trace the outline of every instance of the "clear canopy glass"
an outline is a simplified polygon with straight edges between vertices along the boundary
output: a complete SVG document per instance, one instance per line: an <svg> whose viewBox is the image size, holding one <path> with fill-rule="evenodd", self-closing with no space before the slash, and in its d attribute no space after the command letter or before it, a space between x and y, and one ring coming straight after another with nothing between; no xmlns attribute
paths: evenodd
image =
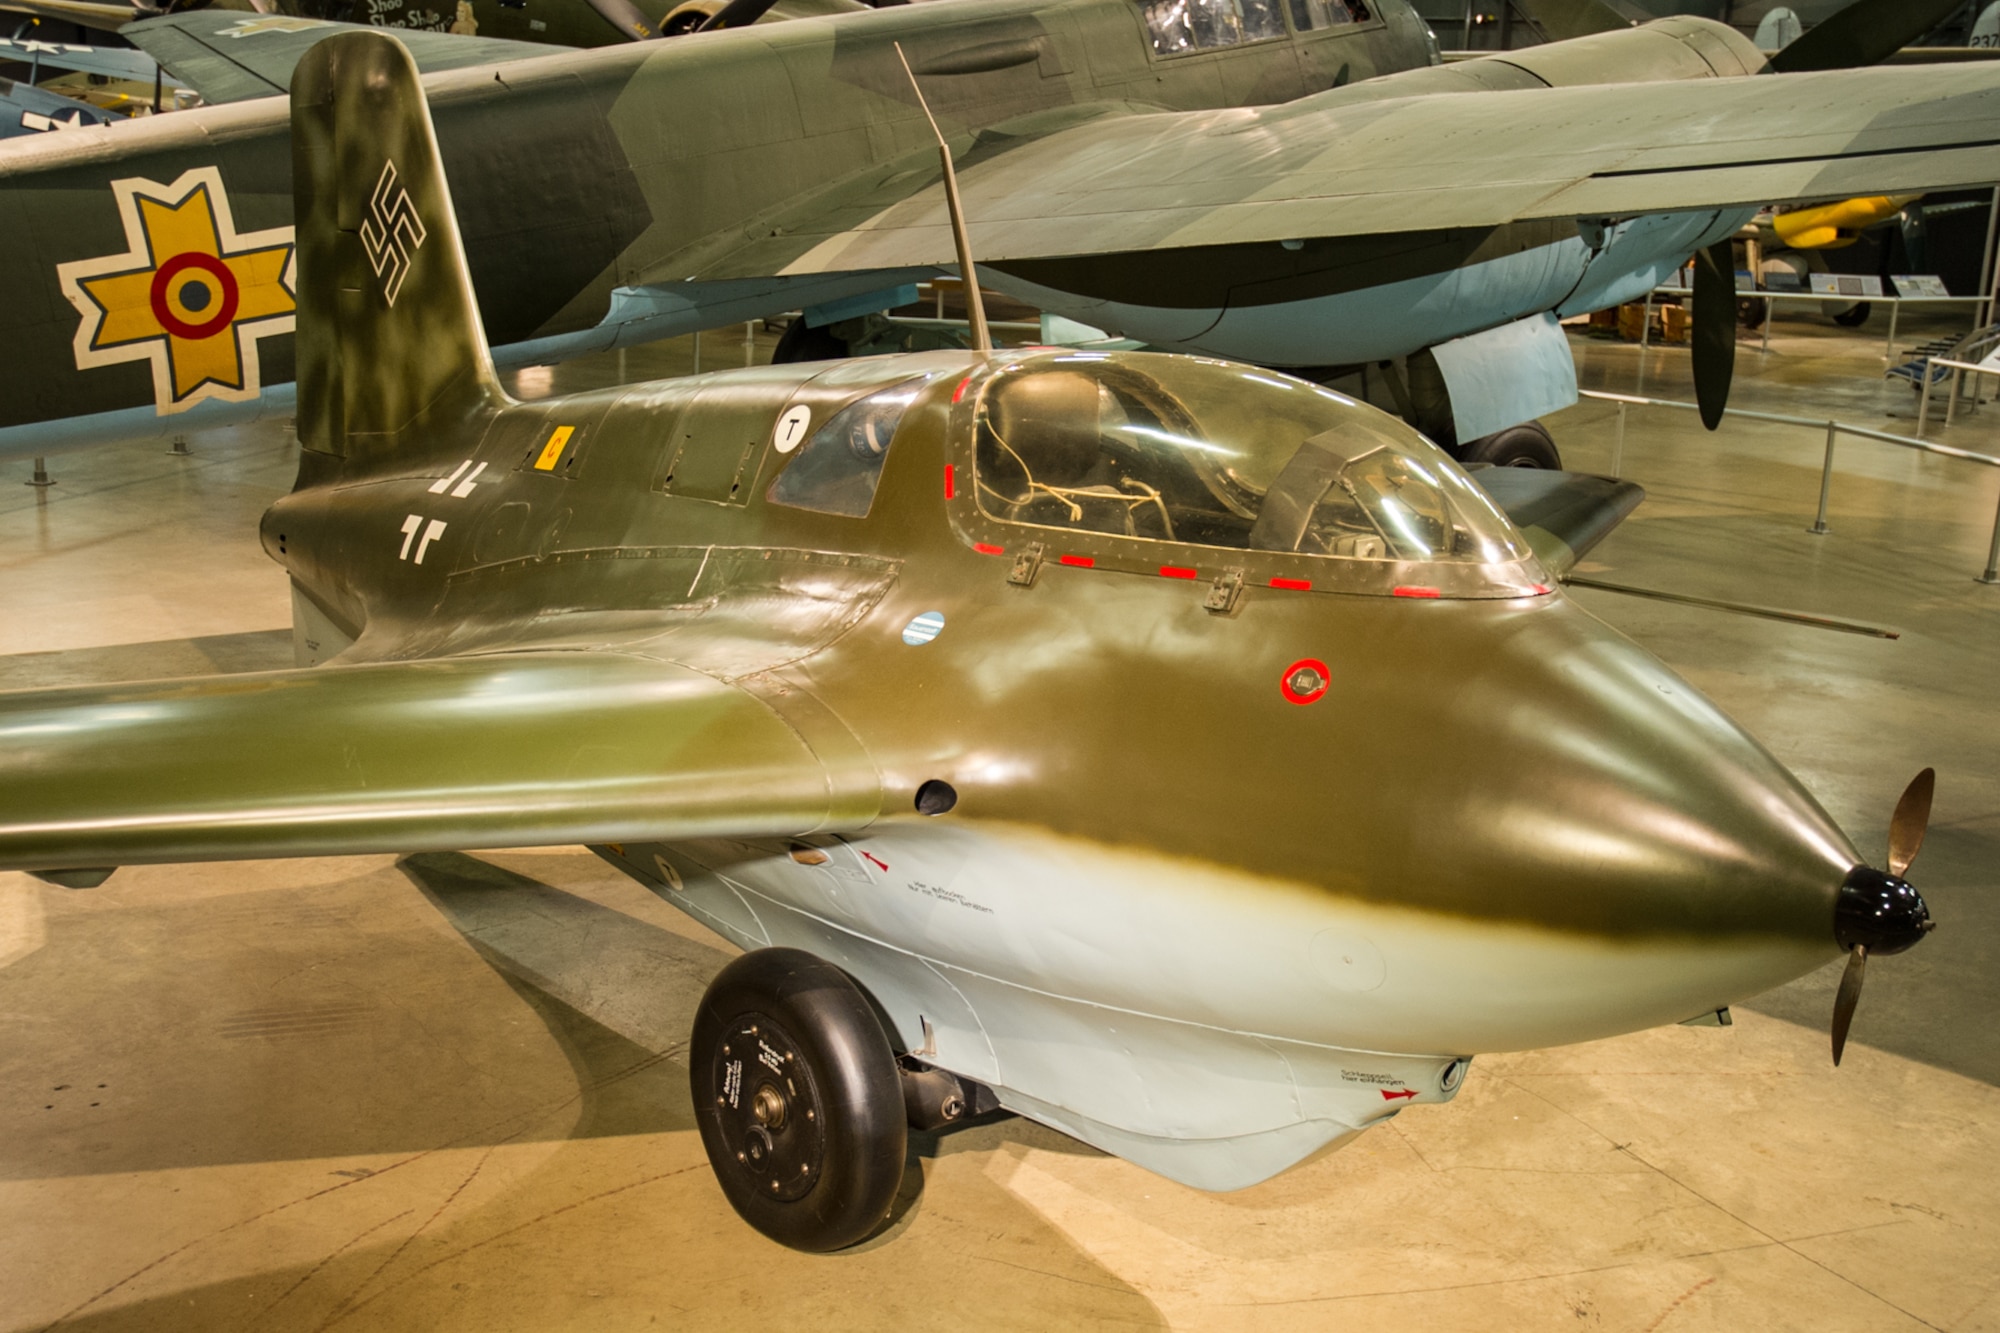
<svg viewBox="0 0 2000 1333"><path fill-rule="evenodd" d="M1486 494L1428 440L1390 416L1318 385L1246 366L1206 359L1135 353L1065 353L1026 357L985 380L978 403L975 463L977 506L996 521L1140 540L1374 562L1513 566L1531 558L1527 544Z"/></svg>

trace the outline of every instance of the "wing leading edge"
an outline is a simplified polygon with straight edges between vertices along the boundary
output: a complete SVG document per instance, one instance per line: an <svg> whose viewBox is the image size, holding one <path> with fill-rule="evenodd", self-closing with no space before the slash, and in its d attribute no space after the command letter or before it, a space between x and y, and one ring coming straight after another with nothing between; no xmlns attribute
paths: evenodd
<svg viewBox="0 0 2000 1333"><path fill-rule="evenodd" d="M830 768L786 721L748 692L691 670L633 656L549 652L289 671L0 695L0 869L55 871L155 862L633 841L706 836L775 837L866 825L880 808L876 775Z"/></svg>

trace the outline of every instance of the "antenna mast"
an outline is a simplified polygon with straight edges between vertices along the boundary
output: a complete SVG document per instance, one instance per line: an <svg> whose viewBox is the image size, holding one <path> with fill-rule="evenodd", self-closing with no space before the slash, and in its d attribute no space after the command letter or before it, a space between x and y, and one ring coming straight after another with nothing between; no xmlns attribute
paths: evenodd
<svg viewBox="0 0 2000 1333"><path fill-rule="evenodd" d="M949 212L961 274L966 290L968 316L975 350L982 356L991 355L993 348L976 271L974 265L950 149L929 107L901 45L899 41L893 45L919 103L937 139Z"/></svg>

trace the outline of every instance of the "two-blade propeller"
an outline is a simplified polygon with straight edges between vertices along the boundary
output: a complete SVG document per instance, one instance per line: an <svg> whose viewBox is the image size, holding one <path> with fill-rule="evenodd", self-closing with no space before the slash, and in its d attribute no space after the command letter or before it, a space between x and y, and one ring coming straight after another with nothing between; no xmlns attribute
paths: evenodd
<svg viewBox="0 0 2000 1333"><path fill-rule="evenodd" d="M1848 952L1848 961L1837 991L1831 1030L1833 1062L1839 1066L1863 984L1869 954L1901 953L1934 927L1922 898L1903 877L1922 846L1930 817L1935 781L1934 769L1925 768L1909 783L1898 802L1889 827L1888 872L1856 866L1842 887L1836 913L1836 938Z"/></svg>
<svg viewBox="0 0 2000 1333"><path fill-rule="evenodd" d="M1790 74L1875 65L1922 36L1962 7L1962 0L1857 0L1821 21L1795 41L1769 57L1766 73ZM1712 431L1718 428L1729 396L1734 360L1737 301L1731 245L1726 239L1696 254L1691 317L1691 336L1696 399L1703 426Z"/></svg>

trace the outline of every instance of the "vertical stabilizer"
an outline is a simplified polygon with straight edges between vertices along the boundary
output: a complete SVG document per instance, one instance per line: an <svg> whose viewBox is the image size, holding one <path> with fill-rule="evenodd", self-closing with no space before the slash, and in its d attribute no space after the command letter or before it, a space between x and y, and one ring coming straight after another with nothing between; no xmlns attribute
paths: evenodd
<svg viewBox="0 0 2000 1333"><path fill-rule="evenodd" d="M421 450L432 433L456 434L470 417L506 401L495 378L424 93L407 49L388 35L364 32L334 36L313 47L295 69L291 93L298 270L297 366L299 436L304 447L362 461Z"/></svg>

